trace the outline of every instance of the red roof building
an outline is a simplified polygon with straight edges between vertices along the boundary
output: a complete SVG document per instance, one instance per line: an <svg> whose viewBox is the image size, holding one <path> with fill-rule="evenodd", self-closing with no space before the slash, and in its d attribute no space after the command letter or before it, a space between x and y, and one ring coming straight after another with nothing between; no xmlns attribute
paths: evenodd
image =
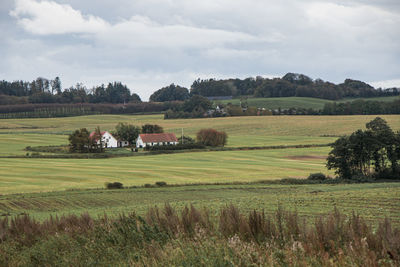
<svg viewBox="0 0 400 267"><path fill-rule="evenodd" d="M158 145L174 145L178 144L178 140L176 137L174 133L158 133L154 134L140 134L137 140L136 145L138 147L142 147Z"/></svg>

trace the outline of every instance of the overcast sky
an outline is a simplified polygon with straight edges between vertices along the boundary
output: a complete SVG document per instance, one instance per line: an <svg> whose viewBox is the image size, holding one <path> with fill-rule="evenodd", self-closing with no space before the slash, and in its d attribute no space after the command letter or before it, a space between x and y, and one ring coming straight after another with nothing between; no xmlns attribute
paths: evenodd
<svg viewBox="0 0 400 267"><path fill-rule="evenodd" d="M339 83L348 77L368 82L377 87L400 87L400 0L328 0L324 1L268 0L74 0L0 0L0 79L11 80L32 80L39 76L51 79L57 76L61 78L63 89L82 81L88 87L112 81L121 81L145 100L156 90L171 83L189 87L196 78L254 77L258 75L269 77L279 77L288 72L302 73L312 77Z"/></svg>

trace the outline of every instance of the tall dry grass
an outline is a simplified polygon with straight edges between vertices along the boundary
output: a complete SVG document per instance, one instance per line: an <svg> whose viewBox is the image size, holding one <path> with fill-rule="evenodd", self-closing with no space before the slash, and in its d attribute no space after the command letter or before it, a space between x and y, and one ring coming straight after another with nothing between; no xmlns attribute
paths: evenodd
<svg viewBox="0 0 400 267"><path fill-rule="evenodd" d="M106 265L110 264L147 266L166 265L193 265L198 266L225 265L229 262L238 266L256 265L261 266L396 266L400 266L400 230L393 227L388 219L383 220L375 228L370 225L359 215L346 216L335 208L330 214L316 218L314 222L309 222L294 212L287 211L280 207L272 214L266 214L262 211L253 211L247 214L241 213L238 208L232 205L222 208L215 218L208 209L197 209L193 206L186 207L179 211L166 204L163 208L151 207L143 218L134 214L122 214L116 218L110 218L105 215L101 218L93 219L88 214L52 217L42 222L36 220L27 215L11 218L0 219L0 266L19 265Z"/></svg>

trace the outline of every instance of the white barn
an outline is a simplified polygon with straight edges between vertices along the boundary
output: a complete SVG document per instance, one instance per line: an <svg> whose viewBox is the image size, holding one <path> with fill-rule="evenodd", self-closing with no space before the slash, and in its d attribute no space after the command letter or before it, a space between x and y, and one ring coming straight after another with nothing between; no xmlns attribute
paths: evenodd
<svg viewBox="0 0 400 267"><path fill-rule="evenodd" d="M154 134L140 134L138 138L137 137L136 146L138 148L143 148L147 146L162 145L176 145L178 144L178 140L175 135L174 133L158 133Z"/></svg>

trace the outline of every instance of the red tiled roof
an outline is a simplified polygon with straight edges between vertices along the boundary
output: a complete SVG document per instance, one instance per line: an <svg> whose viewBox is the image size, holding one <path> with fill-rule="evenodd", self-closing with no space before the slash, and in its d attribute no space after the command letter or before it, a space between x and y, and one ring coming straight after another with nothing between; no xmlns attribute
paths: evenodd
<svg viewBox="0 0 400 267"><path fill-rule="evenodd" d="M96 132L94 130L92 133L91 131L89 138L93 138L95 136ZM107 131L103 131L102 133L101 131L101 136L103 136L106 132Z"/></svg>
<svg viewBox="0 0 400 267"><path fill-rule="evenodd" d="M90 139L93 139L95 137L96 133L94 130L89 136ZM101 137L102 136L108 131L102 131L101 133ZM97 138L95 139L94 140L94 141L98 141L98 138Z"/></svg>
<svg viewBox="0 0 400 267"><path fill-rule="evenodd" d="M140 134L140 137L144 143L150 143L167 142L178 142L178 141L174 133L158 133L156 134Z"/></svg>

